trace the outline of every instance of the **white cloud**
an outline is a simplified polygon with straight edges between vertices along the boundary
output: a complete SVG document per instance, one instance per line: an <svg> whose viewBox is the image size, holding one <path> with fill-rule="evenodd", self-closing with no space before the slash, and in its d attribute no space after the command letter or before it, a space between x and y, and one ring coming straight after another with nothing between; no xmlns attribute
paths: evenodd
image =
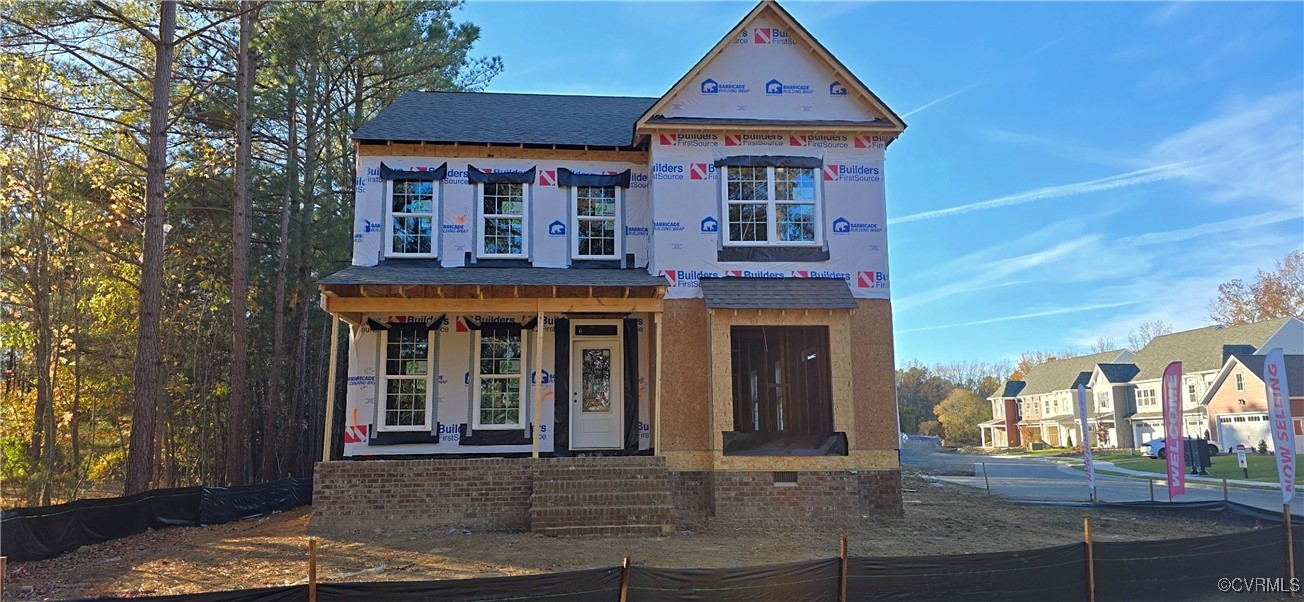
<svg viewBox="0 0 1304 602"><path fill-rule="evenodd" d="M911 333L996 323L1014 321L1032 318L1052 316L1119 307L1135 304L1134 300L1121 302L1097 304L1032 312L1009 316L1005 316L957 323L900 330L895 331L899 333Z"/></svg>
<svg viewBox="0 0 1304 602"><path fill-rule="evenodd" d="M1182 229L1160 232L1153 232L1120 239L1119 244L1126 246L1138 246L1171 243L1214 235L1267 226L1304 217L1304 210L1284 210L1212 222Z"/></svg>

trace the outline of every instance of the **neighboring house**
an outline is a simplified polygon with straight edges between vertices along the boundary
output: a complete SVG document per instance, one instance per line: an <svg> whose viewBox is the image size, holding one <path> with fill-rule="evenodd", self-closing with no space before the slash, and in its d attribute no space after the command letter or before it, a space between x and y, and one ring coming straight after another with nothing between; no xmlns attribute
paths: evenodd
<svg viewBox="0 0 1304 602"><path fill-rule="evenodd" d="M1182 361L1183 379L1182 386L1184 435L1194 437L1207 437L1213 435L1208 426L1207 408L1200 402L1231 355L1253 354L1267 343L1285 346L1287 353L1300 353L1299 347L1304 344L1304 321L1291 317L1250 324L1225 327L1213 326L1156 337L1137 353L1132 362L1139 371L1131 380L1131 396L1134 401L1133 412L1127 419L1132 438L1131 445L1138 447L1154 438L1163 436L1161 381L1164 369L1173 361Z"/></svg>
<svg viewBox="0 0 1304 602"><path fill-rule="evenodd" d="M1200 401L1209 416L1208 428L1213 441L1222 449L1230 452L1240 443L1251 449L1257 449L1259 442L1264 440L1269 450L1276 450L1272 434L1264 375L1265 355L1256 354L1250 355L1234 355L1229 357ZM1290 354L1284 356L1296 451L1304 449L1304 355Z"/></svg>
<svg viewBox="0 0 1304 602"><path fill-rule="evenodd" d="M1027 416L1029 427L1035 430L1039 439L1052 447L1066 447L1070 439L1077 445L1082 443L1076 427L1077 418L1076 383L1086 383L1092 371L1098 363L1110 363L1129 360L1133 354L1125 350L1114 350L1095 354L1050 361L1034 366L1024 377L1025 386L1019 396L1026 408L1030 403L1037 413L1036 421Z"/></svg>
<svg viewBox="0 0 1304 602"><path fill-rule="evenodd" d="M1126 417L1133 412L1134 404L1131 381L1140 372L1135 364L1125 363L1103 363L1095 366L1086 383L1091 390L1089 425L1096 437L1092 442L1093 446L1108 448L1134 448L1131 429L1127 428Z"/></svg>
<svg viewBox="0 0 1304 602"><path fill-rule="evenodd" d="M1010 380L987 399L991 402L993 419L979 425L982 438L982 448L999 448L1020 447L1022 443L1018 424L1021 420L1017 401L1018 395L1025 385L1023 381Z"/></svg>
<svg viewBox="0 0 1304 602"><path fill-rule="evenodd" d="M349 324L346 402L330 412L344 423L327 423L330 460L396 458L385 462L323 461L315 472L314 529L338 529L371 521L391 528L458 523L562 533L652 531L714 519L747 522L841 518L901 509L883 172L885 147L905 129L903 121L777 4L768 0L760 4L660 98L433 92L409 92L355 132L358 172L352 266L320 280L323 309Z"/></svg>

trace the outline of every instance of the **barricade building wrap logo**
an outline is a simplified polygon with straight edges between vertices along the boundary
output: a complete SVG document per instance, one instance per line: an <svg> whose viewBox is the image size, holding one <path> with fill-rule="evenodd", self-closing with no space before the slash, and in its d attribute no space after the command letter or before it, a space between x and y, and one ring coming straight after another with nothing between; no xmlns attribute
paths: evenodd
<svg viewBox="0 0 1304 602"><path fill-rule="evenodd" d="M685 229L681 221L653 221L653 229L657 231L684 231Z"/></svg>
<svg viewBox="0 0 1304 602"><path fill-rule="evenodd" d="M823 148L851 148L851 140L848 136L842 135L802 135L794 134L789 136L788 146L798 147Z"/></svg>
<svg viewBox="0 0 1304 602"><path fill-rule="evenodd" d="M719 136L715 134L699 134L671 133L671 134L658 134L658 143L662 146L705 147L712 147L719 146Z"/></svg>
<svg viewBox="0 0 1304 602"><path fill-rule="evenodd" d="M447 234L463 234L469 232L468 221L465 214L453 213L447 215L442 225L443 232Z"/></svg>
<svg viewBox="0 0 1304 602"><path fill-rule="evenodd" d="M378 233L383 231L383 224L379 222L373 222L364 218L362 222L354 236L354 242L361 242L366 234Z"/></svg>
<svg viewBox="0 0 1304 602"><path fill-rule="evenodd" d="M550 223L548 227L548 232L551 237L562 237L566 236L566 226L561 220L557 220Z"/></svg>
<svg viewBox="0 0 1304 602"><path fill-rule="evenodd" d="M852 222L843 217L839 217L832 222L832 234L839 235L854 233L879 233L883 231L880 225L876 223L868 223Z"/></svg>
<svg viewBox="0 0 1304 602"><path fill-rule="evenodd" d="M746 84L740 83L723 83L709 78L702 81L700 87L701 94L706 95L729 94L746 94L751 91Z"/></svg>
<svg viewBox="0 0 1304 602"><path fill-rule="evenodd" d="M881 182L881 169L875 166L848 164L826 164L823 168L823 180L828 181L853 182Z"/></svg>
<svg viewBox="0 0 1304 602"><path fill-rule="evenodd" d="M649 235L649 228L636 226L625 226L625 236L640 236L645 237Z"/></svg>
<svg viewBox="0 0 1304 602"><path fill-rule="evenodd" d="M780 28L768 27L758 27L754 28L753 43L760 45L772 44L787 45L794 45L796 42L792 38L789 33Z"/></svg>
<svg viewBox="0 0 1304 602"><path fill-rule="evenodd" d="M847 96L847 91L846 87L841 84L837 81L830 82L829 91L830 96Z"/></svg>
<svg viewBox="0 0 1304 602"><path fill-rule="evenodd" d="M778 134L725 134L725 146L784 146L786 142L786 138Z"/></svg>
<svg viewBox="0 0 1304 602"><path fill-rule="evenodd" d="M719 224L718 220L711 216L707 216L701 220L700 225L701 232L706 233L717 233L719 230Z"/></svg>
<svg viewBox="0 0 1304 602"><path fill-rule="evenodd" d="M765 94L770 96L799 94L800 95L813 94L814 90L810 85L800 84L784 84L777 79L772 79L765 84Z"/></svg>

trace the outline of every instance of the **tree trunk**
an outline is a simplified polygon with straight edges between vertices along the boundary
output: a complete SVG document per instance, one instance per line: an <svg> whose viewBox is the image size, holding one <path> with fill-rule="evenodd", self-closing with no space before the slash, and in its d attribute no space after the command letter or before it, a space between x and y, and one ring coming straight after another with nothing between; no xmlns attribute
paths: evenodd
<svg viewBox="0 0 1304 602"><path fill-rule="evenodd" d="M268 401L264 409L262 476L269 481L276 476L275 451L277 418L282 405L281 391L285 368L284 330L290 235L290 220L292 205L297 204L298 191L298 123L297 114L298 106L296 92L290 90L287 105L288 124L287 128L286 193L282 201L276 289L274 295L273 340L273 358L269 384Z"/></svg>
<svg viewBox="0 0 1304 602"><path fill-rule="evenodd" d="M139 300L137 341L134 370L133 412L124 491L128 495L147 490L153 480L155 423L158 403L162 387L161 359L159 333L163 278L165 177L167 168L167 132L176 20L176 3L165 0L160 3L159 33L155 44L156 62L153 76L146 167L145 205L146 213Z"/></svg>
<svg viewBox="0 0 1304 602"><path fill-rule="evenodd" d="M231 334L230 395L227 409L225 479L229 485L244 484L247 479L245 470L248 465L248 379L247 304L249 285L249 261L252 221L251 186L249 181L251 120L250 101L254 76L250 44L256 11L250 10L251 2L241 1L238 6L242 12L240 16L236 82L236 145L232 205L232 329Z"/></svg>

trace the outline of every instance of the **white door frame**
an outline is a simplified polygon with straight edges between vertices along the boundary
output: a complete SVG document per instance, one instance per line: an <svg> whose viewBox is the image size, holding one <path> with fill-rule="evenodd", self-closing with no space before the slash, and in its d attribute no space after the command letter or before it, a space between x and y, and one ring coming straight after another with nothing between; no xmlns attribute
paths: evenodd
<svg viewBox="0 0 1304 602"><path fill-rule="evenodd" d="M569 424L570 448L576 450L600 450L623 449L625 441L624 424L624 396L623 321L619 319L571 319L571 331L568 369L571 399ZM593 422L580 420L583 416L581 400L582 365L580 352L581 348L609 348L612 352L610 381L612 389L610 393L611 410L605 419L611 421L616 432L610 445L586 445L580 427L583 422ZM615 326L615 335L576 335L581 326Z"/></svg>

